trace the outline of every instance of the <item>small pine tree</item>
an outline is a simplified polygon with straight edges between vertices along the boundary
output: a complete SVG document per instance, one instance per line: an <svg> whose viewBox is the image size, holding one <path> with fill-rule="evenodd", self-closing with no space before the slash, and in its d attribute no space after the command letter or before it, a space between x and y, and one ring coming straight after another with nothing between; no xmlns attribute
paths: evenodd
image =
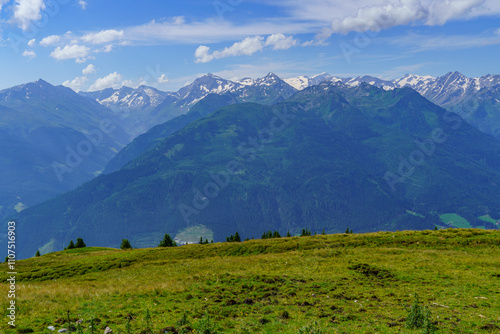
<svg viewBox="0 0 500 334"><path fill-rule="evenodd" d="M291 237L291 235L289 231L287 231L286 237Z"/></svg>
<svg viewBox="0 0 500 334"><path fill-rule="evenodd" d="M406 326L409 328L422 328L424 323L424 309L420 304L418 296L419 295L415 295L415 299L413 304L408 311L408 316L406 320Z"/></svg>
<svg viewBox="0 0 500 334"><path fill-rule="evenodd" d="M158 246L159 247L174 247L178 245L176 243L169 234L165 234L163 239ZM200 237L200 243L202 243L202 239Z"/></svg>
<svg viewBox="0 0 500 334"><path fill-rule="evenodd" d="M325 233L325 229L323 227L322 231L322 235L323 235L327 234Z"/></svg>
<svg viewBox="0 0 500 334"><path fill-rule="evenodd" d="M125 327L126 334L132 334L131 330L130 317L127 317L127 321Z"/></svg>
<svg viewBox="0 0 500 334"><path fill-rule="evenodd" d="M70 249L74 249L75 247L75 246L72 240L71 239L70 243L67 248L69 250Z"/></svg>
<svg viewBox="0 0 500 334"><path fill-rule="evenodd" d="M38 249L35 255L35 257L40 257L41 255L39 250Z"/></svg>
<svg viewBox="0 0 500 334"><path fill-rule="evenodd" d="M93 316L90 321L90 327L89 325L90 331L91 334L95 334L96 333L95 328L95 320Z"/></svg>
<svg viewBox="0 0 500 334"><path fill-rule="evenodd" d="M84 242L82 238L77 238L77 241L75 245L75 248L85 248L86 246L86 244Z"/></svg>
<svg viewBox="0 0 500 334"><path fill-rule="evenodd" d="M434 230L437 231L438 229L437 225L436 227L435 225Z"/></svg>
<svg viewBox="0 0 500 334"><path fill-rule="evenodd" d="M348 227L345 232L345 234L349 234L350 232Z"/></svg>
<svg viewBox="0 0 500 334"><path fill-rule="evenodd" d="M200 239L199 244L203 244L203 239L201 236Z"/></svg>
<svg viewBox="0 0 500 334"><path fill-rule="evenodd" d="M122 239L122 242L120 248L123 250L132 249L132 245L130 243L128 239Z"/></svg>
<svg viewBox="0 0 500 334"><path fill-rule="evenodd" d="M213 243L213 239L211 239L211 243Z"/></svg>
<svg viewBox="0 0 500 334"><path fill-rule="evenodd" d="M146 327L145 330L147 331L151 331L151 316L149 310L150 309L146 309L145 319L145 323Z"/></svg>

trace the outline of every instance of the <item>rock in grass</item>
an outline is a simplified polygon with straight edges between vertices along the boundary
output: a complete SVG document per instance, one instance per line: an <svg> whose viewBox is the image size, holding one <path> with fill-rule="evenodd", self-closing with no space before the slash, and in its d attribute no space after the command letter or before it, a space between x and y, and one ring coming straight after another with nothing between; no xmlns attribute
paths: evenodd
<svg viewBox="0 0 500 334"><path fill-rule="evenodd" d="M64 328L63 328L59 330L58 329L58 333L68 333L69 332L68 329Z"/></svg>
<svg viewBox="0 0 500 334"><path fill-rule="evenodd" d="M48 326L47 328L52 331L56 330L55 329L55 327L53 326Z"/></svg>
<svg viewBox="0 0 500 334"><path fill-rule="evenodd" d="M109 334L113 333L112 329L111 328L107 326L105 329L104 334Z"/></svg>

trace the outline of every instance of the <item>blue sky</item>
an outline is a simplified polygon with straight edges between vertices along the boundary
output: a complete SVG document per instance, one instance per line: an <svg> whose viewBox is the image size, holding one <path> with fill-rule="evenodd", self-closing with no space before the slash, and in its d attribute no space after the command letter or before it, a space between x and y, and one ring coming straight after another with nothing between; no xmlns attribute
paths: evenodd
<svg viewBox="0 0 500 334"><path fill-rule="evenodd" d="M496 0L308 0L193 0L175 1L141 0L0 0L0 89L42 78L55 85L63 84L77 90L95 90L125 85L134 87L143 84L165 90L175 91L197 77L210 72L232 80L248 77L256 78L274 72L283 78L325 72L342 77L372 75L387 79L397 78L407 73L437 76L456 70L468 76L500 73L500 2Z"/></svg>

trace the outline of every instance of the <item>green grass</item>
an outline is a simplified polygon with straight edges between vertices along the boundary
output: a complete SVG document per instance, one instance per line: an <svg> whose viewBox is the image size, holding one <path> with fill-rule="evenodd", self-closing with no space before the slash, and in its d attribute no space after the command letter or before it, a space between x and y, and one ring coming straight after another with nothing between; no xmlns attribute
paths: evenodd
<svg viewBox="0 0 500 334"><path fill-rule="evenodd" d="M0 323L0 332L5 334L26 332L43 333L47 327L66 328L67 310L73 322L82 318L86 329L93 317L99 334L108 326L116 333L124 333L128 321L133 333L143 333L148 321L155 334L168 327L208 333L207 327L219 333L421 333L420 329L408 329L405 324L409 309L418 293L421 305L428 308L439 333L493 333L500 328L500 231L472 229L445 229L437 231L384 232L365 234L341 234L259 240L236 243L197 244L171 248L138 249L127 251L105 248L85 248L53 253L17 262L17 329L6 328L7 321ZM4 319L8 300L5 292L1 300ZM7 277L4 270L0 278L4 282Z"/></svg>
<svg viewBox="0 0 500 334"><path fill-rule="evenodd" d="M439 215L442 222L450 226L458 228L473 228L470 224L466 219L455 213L449 213L445 214Z"/></svg>

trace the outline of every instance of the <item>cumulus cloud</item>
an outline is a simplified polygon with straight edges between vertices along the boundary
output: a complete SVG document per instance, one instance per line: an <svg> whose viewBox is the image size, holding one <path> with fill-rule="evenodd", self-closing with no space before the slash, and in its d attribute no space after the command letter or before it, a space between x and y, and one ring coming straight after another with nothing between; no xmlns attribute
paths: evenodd
<svg viewBox="0 0 500 334"><path fill-rule="evenodd" d="M22 55L27 58L30 59L32 59L36 57L36 53L33 51L29 50L25 50Z"/></svg>
<svg viewBox="0 0 500 334"><path fill-rule="evenodd" d="M88 76L96 72L95 66L93 64L89 64L86 68L82 70L82 72L84 76Z"/></svg>
<svg viewBox="0 0 500 334"><path fill-rule="evenodd" d="M119 31L114 29L109 29L111 30L105 30L95 33L90 33L83 36L82 39L83 40L90 43L96 44L109 43L116 40L122 39L124 35L124 31L122 30Z"/></svg>
<svg viewBox="0 0 500 334"><path fill-rule="evenodd" d="M220 51L215 51L211 54L209 54L209 48L205 46L201 46L196 50L195 55L197 59L196 62L200 62L203 63L208 62L214 59L218 59L227 57L231 56L250 55L254 54L254 53L263 49L263 37L259 36L253 37L246 37L243 41L234 43L233 45L224 49Z"/></svg>
<svg viewBox="0 0 500 334"><path fill-rule="evenodd" d="M33 39L29 40L27 44L29 47L33 47L35 45L36 41L36 39Z"/></svg>
<svg viewBox="0 0 500 334"><path fill-rule="evenodd" d="M426 25L441 25L452 19L460 18L471 12L471 10L483 4L484 0L452 0L448 1L434 0L397 0L383 5L369 6L360 8L355 16L350 16L340 19L334 19L331 25L333 33L337 33L346 34L353 31L359 32L372 31L378 31L396 26L418 23Z"/></svg>
<svg viewBox="0 0 500 334"><path fill-rule="evenodd" d="M61 37L57 35L50 35L52 36L48 36L42 39L39 44L42 46L46 47L57 43L60 41Z"/></svg>
<svg viewBox="0 0 500 334"><path fill-rule="evenodd" d="M13 19L18 25L21 29L26 30L30 29L30 25L33 21L37 21L42 18L41 11L45 9L46 7L43 0L16 0L13 9L14 14Z"/></svg>
<svg viewBox="0 0 500 334"><path fill-rule="evenodd" d="M116 72L108 74L106 77L99 78L90 86L89 91L97 91L102 90L108 88L113 88L117 89L121 87L122 85L123 80L122 75L117 72Z"/></svg>
<svg viewBox="0 0 500 334"><path fill-rule="evenodd" d="M83 0L79 0L78 3L79 4L81 8L85 10L88 4L87 3L87 2Z"/></svg>
<svg viewBox="0 0 500 334"><path fill-rule="evenodd" d="M288 37L282 34L274 34L269 36L265 41L262 36L248 37L243 40L244 41L234 43L232 46L224 48L223 50L217 51L210 53L210 48L203 45L198 47L195 52L196 63L205 63L213 60L232 56L251 55L259 51L262 51L266 46L270 46L275 50L282 50L287 49L298 44L298 41L290 37Z"/></svg>
<svg viewBox="0 0 500 334"><path fill-rule="evenodd" d="M80 45L75 44L73 45L67 45L63 47L65 48L58 47L49 55L57 60L74 59L79 63L84 62L90 51L88 47Z"/></svg>
<svg viewBox="0 0 500 334"><path fill-rule="evenodd" d="M87 77L83 76L84 77L77 77L74 79L70 81L68 80L62 83L62 85L68 87L72 89L76 92L82 91L86 83L89 79Z"/></svg>
<svg viewBox="0 0 500 334"><path fill-rule="evenodd" d="M165 74L162 74L158 79L158 83L160 83L160 84L169 82L169 80Z"/></svg>
<svg viewBox="0 0 500 334"><path fill-rule="evenodd" d="M298 41L294 39L291 36L287 37L280 33L278 34L274 34L269 36L266 41L265 45L268 46L272 46L274 51L275 50L285 50L297 45Z"/></svg>

